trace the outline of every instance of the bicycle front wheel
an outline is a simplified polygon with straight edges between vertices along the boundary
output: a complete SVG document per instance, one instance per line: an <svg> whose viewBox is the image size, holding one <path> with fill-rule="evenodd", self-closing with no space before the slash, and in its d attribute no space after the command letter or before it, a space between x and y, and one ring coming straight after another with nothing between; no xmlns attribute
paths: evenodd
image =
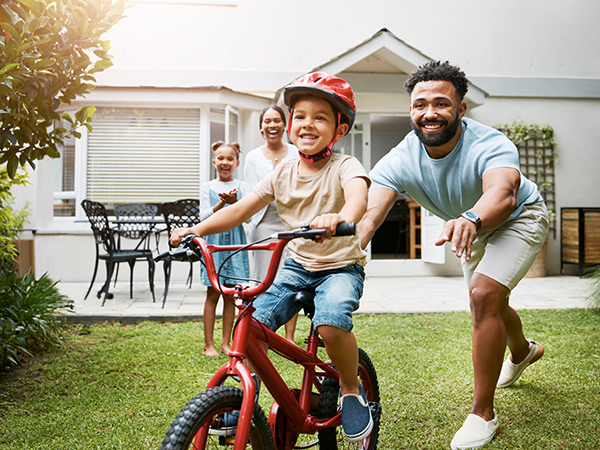
<svg viewBox="0 0 600 450"><path fill-rule="evenodd" d="M378 441L381 410L378 380L374 366L367 353L363 350L359 348L359 366L358 375L370 405L373 418L373 429L370 435L360 442L351 442L346 439L342 431L342 427L324 429L318 432L318 440L320 450L336 450L349 449L376 450ZM332 417L337 413L339 400L339 385L337 380L333 378L327 378L323 381L318 409L319 418L327 418Z"/></svg>
<svg viewBox="0 0 600 450"><path fill-rule="evenodd" d="M224 421L225 414L236 414L241 408L243 393L240 389L230 386L219 386L200 393L185 406L176 417L169 428L159 450L201 450L205 449L232 448L235 441L236 426L224 426ZM256 450L274 450L274 443L268 422L260 406L256 404L254 410L251 427L246 448ZM205 446L194 445L194 437L204 427L208 427L208 438Z"/></svg>

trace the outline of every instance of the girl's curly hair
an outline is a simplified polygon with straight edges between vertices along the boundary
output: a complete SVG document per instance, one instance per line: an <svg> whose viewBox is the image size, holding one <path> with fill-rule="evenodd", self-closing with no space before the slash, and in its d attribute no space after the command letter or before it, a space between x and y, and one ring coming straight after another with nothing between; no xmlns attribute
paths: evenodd
<svg viewBox="0 0 600 450"><path fill-rule="evenodd" d="M462 102L468 90L468 80L464 72L457 67L450 64L449 62L432 61L421 66L409 76L404 85L404 87L409 95L411 95L416 83L428 81L448 81L452 83Z"/></svg>

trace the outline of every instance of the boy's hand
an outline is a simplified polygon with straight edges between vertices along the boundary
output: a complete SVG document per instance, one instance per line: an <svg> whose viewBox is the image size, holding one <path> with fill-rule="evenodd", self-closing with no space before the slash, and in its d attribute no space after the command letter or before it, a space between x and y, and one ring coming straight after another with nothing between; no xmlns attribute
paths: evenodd
<svg viewBox="0 0 600 450"><path fill-rule="evenodd" d="M197 234L190 228L176 228L178 229L174 229L171 235L170 240L172 246L175 247L179 246L183 237L188 234L190 233Z"/></svg>
<svg viewBox="0 0 600 450"><path fill-rule="evenodd" d="M226 204L232 204L236 202L237 202L237 189L234 189L229 192L225 192L221 193L218 194L221 200Z"/></svg>
<svg viewBox="0 0 600 450"><path fill-rule="evenodd" d="M327 239L331 239L333 235L335 235L336 228L339 223L344 222L344 220L339 214L335 214L325 214L317 217L312 221L310 225L311 229L318 229L322 228L327 230L327 235L324 237L315 238L315 242L322 242Z"/></svg>

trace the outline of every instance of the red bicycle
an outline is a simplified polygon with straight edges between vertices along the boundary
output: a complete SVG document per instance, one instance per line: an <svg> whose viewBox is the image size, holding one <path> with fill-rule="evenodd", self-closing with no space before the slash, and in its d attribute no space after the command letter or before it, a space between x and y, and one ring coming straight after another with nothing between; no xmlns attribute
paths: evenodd
<svg viewBox="0 0 600 450"><path fill-rule="evenodd" d="M302 238L312 239L325 234L325 230L305 227L296 230L278 233L269 238L271 242L259 241L248 245L224 246L208 245L203 239L193 235L185 236L179 248L156 257L157 261L168 255L175 258L203 259L212 286L225 295L234 297L239 311L234 330L230 359L213 375L205 391L194 397L176 416L168 430L161 445L160 450L197 450L228 447L235 449L280 449L285 450L318 446L322 450L353 448L373 450L377 447L381 410L377 377L374 365L365 351L359 349L359 377L371 408L374 424L371 434L361 442L348 442L341 431L341 414L338 410L339 396L338 374L332 363L318 359L317 350L323 344L315 328L311 325L305 349L287 340L253 318L253 300L273 283L284 247L291 239ZM265 250L273 252L266 279L256 286L238 284L233 287L221 286L211 254L222 251L244 251ZM267 354L265 346L303 368L303 375L300 389L288 386ZM257 401L258 384L245 361L250 363L274 399L268 420ZM314 311L313 294L302 290L295 298L310 319ZM336 236L355 234L355 224L339 224ZM240 387L224 385L229 377L234 377ZM316 435L317 439L307 443L300 435ZM228 424L233 416L238 423Z"/></svg>

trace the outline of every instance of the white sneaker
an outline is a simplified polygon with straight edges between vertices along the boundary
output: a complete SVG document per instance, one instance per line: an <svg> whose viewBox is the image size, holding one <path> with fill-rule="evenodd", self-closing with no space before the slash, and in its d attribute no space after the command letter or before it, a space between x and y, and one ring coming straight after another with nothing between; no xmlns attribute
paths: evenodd
<svg viewBox="0 0 600 450"><path fill-rule="evenodd" d="M518 364L513 363L510 356L507 359L503 364L500 376L497 383L497 387L502 388L508 387L516 382L526 367L532 364L539 359L540 359L544 352L543 346L533 340L529 340L529 350L528 354L524 360Z"/></svg>
<svg viewBox="0 0 600 450"><path fill-rule="evenodd" d="M499 432L499 422L495 409L494 412L494 417L491 421L486 421L481 417L475 414L469 414L462 427L457 432L451 442L451 446L452 450L477 449L492 441Z"/></svg>

